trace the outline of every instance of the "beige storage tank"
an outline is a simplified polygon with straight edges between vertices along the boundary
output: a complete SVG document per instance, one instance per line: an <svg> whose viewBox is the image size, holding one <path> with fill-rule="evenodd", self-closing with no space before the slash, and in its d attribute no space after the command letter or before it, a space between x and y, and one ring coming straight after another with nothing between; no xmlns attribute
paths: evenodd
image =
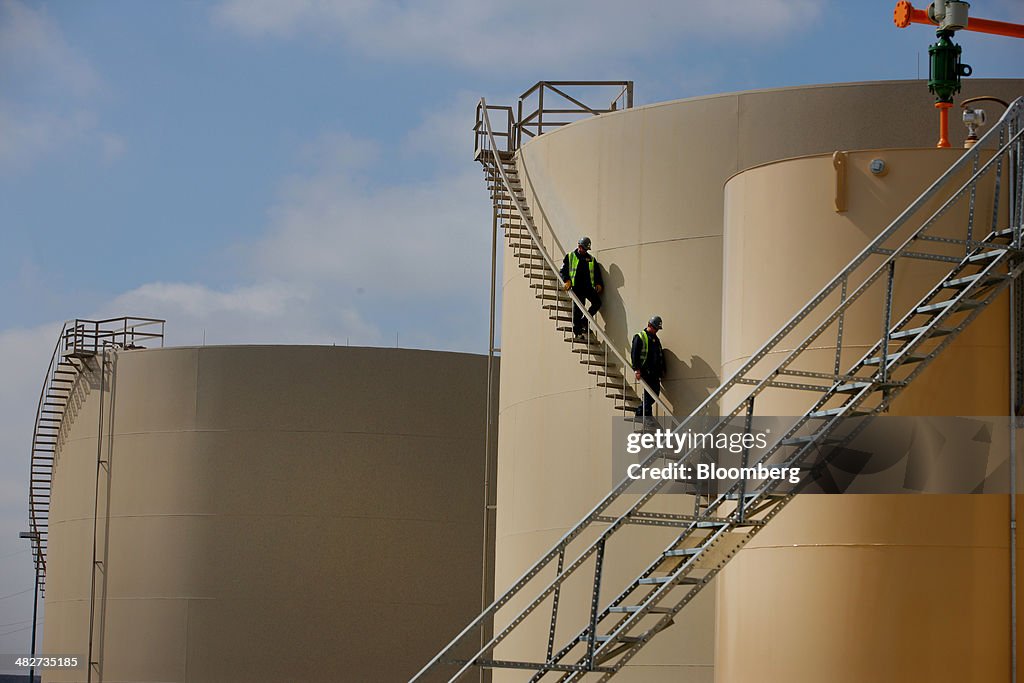
<svg viewBox="0 0 1024 683"><path fill-rule="evenodd" d="M1009 495L803 495L794 501L723 570L718 586L716 681L727 683L758 681L797 683L827 680L842 683L924 681L928 683L1007 680L1010 669L1010 628ZM959 156L963 150L887 149L850 152L847 158L846 212L835 211L836 175L831 154L777 162L747 170L728 180L725 193L723 376L733 372ZM1007 415L1009 410L1008 296L1005 292L893 403L891 415ZM844 332L845 366L867 351L881 334L879 315L847 317ZM758 413L776 415L801 414L808 407L789 396L759 396ZM948 263L914 262L909 280L930 284L950 269ZM821 364L801 368L832 373L835 343L822 337L816 350ZM939 225L966 224L968 202L960 202ZM893 307L901 312L918 300L897 287ZM889 172L875 176L868 169L873 159L883 159Z"/></svg>
<svg viewBox="0 0 1024 683"><path fill-rule="evenodd" d="M119 351L104 386L81 387L59 452L54 479L43 652L87 655L92 606L94 681L221 683L239 682L407 680L481 609L486 358L475 355L391 349L297 346L238 346ZM95 600L90 601L94 503L98 454L106 463L100 477ZM85 681L84 669L46 672L46 681ZM102 404L103 437L96 442Z"/></svg>
<svg viewBox="0 0 1024 683"><path fill-rule="evenodd" d="M678 415L689 414L722 380L722 186L729 177L743 169L782 158L877 146L935 146L937 117L922 81L823 85L717 95L629 109L580 121L528 141L517 158L530 209L547 243L572 247L580 235L589 235L605 274L604 305L599 317L621 350L654 312L663 316L668 368L663 394ZM547 550L612 487L610 439L613 407L561 339L506 248L503 265L502 342L503 381L500 390L495 585L499 593ZM714 680L714 595L705 590L677 623L651 643L619 676L623 681ZM982 94L1010 97L1024 90L1024 81L973 80L965 82L965 97ZM526 642L542 642L545 632L515 633L497 653L505 659L527 658ZM607 592L628 577L613 565L608 567ZM518 680L522 675L505 672L498 680ZM953 128L953 144L961 143L963 132ZM561 261L561 249L551 245L552 257Z"/></svg>

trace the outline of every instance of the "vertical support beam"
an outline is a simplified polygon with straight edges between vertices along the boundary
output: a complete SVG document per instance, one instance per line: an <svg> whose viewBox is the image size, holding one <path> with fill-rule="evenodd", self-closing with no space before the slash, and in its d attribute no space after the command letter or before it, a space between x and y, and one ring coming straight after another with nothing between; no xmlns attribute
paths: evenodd
<svg viewBox="0 0 1024 683"><path fill-rule="evenodd" d="M545 85L542 81L538 95L538 116L537 118L538 136L543 134L543 123L544 101L544 95Z"/></svg>
<svg viewBox="0 0 1024 683"><path fill-rule="evenodd" d="M487 365L487 394L486 399L483 498L482 558L481 563L481 611L485 611L490 601L487 588L490 569L488 560L489 536L489 526L492 514L490 473L493 454L492 449L492 429L496 427L494 397L495 323L496 317L496 263L498 232L498 210L495 202L492 203L491 256L489 330ZM487 627L482 627L480 633L480 642L481 648L490 637ZM481 681L485 680L485 671L482 667L479 671ZM496 180L492 183L497 186L501 180ZM499 190L495 189L495 197Z"/></svg>
<svg viewBox="0 0 1024 683"><path fill-rule="evenodd" d="M1010 313L1009 329L1010 339L1009 369L1010 381L1009 393L1010 401L1009 477L1010 481L1009 510L1010 582L1010 612L1011 616L1010 639L1011 656L1010 661L1010 682L1016 683L1018 670L1017 629L1017 517L1016 513L1017 491L1017 435L1022 413L1021 398L1024 393L1024 379L1022 375L1024 360L1024 290L1017 279L1009 285ZM1013 230L1011 244L1018 248L1021 246L1021 230L1024 219L1024 146L1019 140L1009 154L1010 206L1010 224ZM1009 132L1012 136L1020 128L1022 121L1019 117L1009 123ZM1015 264L1012 260L1009 267L1011 273Z"/></svg>
<svg viewBox="0 0 1024 683"><path fill-rule="evenodd" d="M880 360L880 380L883 384L888 382L889 377L888 370L888 353L891 331L890 332L891 323L895 260L893 260L888 263L887 284L884 315L882 344ZM883 388L883 400L887 402L888 396L888 389Z"/></svg>
<svg viewBox="0 0 1024 683"><path fill-rule="evenodd" d="M36 654L38 607L39 578L38 565L38 561L36 561L36 570L34 580L34 586L33 609L31 639L31 646L29 676L30 683L35 683L35 673L34 662Z"/></svg>
<svg viewBox="0 0 1024 683"><path fill-rule="evenodd" d="M1010 397L1009 472L1010 485L1009 506L1010 588L1010 612L1011 616L1010 635L1011 660L1010 665L1010 682L1015 683L1017 679L1017 525L1016 511L1017 491L1016 483L1017 471L1017 446L1016 439L1020 417L1019 392L1018 394L1021 353L1020 319L1021 309L1019 304L1021 288L1017 280L1010 282L1010 351L1009 355L1010 371L1010 382L1009 393Z"/></svg>
<svg viewBox="0 0 1024 683"><path fill-rule="evenodd" d="M978 183L976 182L971 184L969 203L969 210L967 230L965 245L965 256L970 254L973 248L972 244L974 223L977 188ZM977 171L979 163L980 155L975 155L972 167L972 177Z"/></svg>
<svg viewBox="0 0 1024 683"><path fill-rule="evenodd" d="M741 479L740 489L738 499L737 516L739 522L743 522L745 515L745 500L747 488L747 480L745 476ZM744 434L749 434L751 430L755 397L751 396L747 402L747 408L744 423ZM749 455L749 446L744 448L742 459L741 467L746 468L748 463Z"/></svg>
<svg viewBox="0 0 1024 683"><path fill-rule="evenodd" d="M837 330L836 351L834 363L834 381L838 383L841 369L841 359L843 335L844 328L845 308L841 308L837 323ZM841 286L840 308L844 305L846 301L847 294L848 276L843 278Z"/></svg>
<svg viewBox="0 0 1024 683"><path fill-rule="evenodd" d="M547 646L545 662L552 663L553 650L556 632L558 608L560 597L561 582L554 589L549 635ZM560 549L557 562L556 577L562 573L565 555L565 546Z"/></svg>
<svg viewBox="0 0 1024 683"><path fill-rule="evenodd" d="M595 570L592 595L588 637L587 642L587 658L586 656L587 667L592 670L594 666L594 655L596 642L600 592L603 567L603 560L605 548L605 540L602 539L598 544L596 555Z"/></svg>
<svg viewBox="0 0 1024 683"><path fill-rule="evenodd" d="M523 99L520 97L517 102L516 128L516 144L517 150L522 144L523 110Z"/></svg>
<svg viewBox="0 0 1024 683"><path fill-rule="evenodd" d="M992 220L990 230L994 231L998 229L999 210L1003 163L1003 155L1000 154L996 161L995 182L993 201ZM1008 132L1007 126L1001 126L999 136L999 147L1002 148Z"/></svg>
<svg viewBox="0 0 1024 683"><path fill-rule="evenodd" d="M101 353L101 361L99 365L100 383L98 415L96 467L94 497L94 513L92 539L92 549L90 571L91 580L89 610L89 627L87 669L87 683L92 683L94 665L98 663L93 661L96 596L97 539L98 531L99 485L103 460L102 447L103 443L104 407L104 400L106 389L106 378L107 350L104 346Z"/></svg>

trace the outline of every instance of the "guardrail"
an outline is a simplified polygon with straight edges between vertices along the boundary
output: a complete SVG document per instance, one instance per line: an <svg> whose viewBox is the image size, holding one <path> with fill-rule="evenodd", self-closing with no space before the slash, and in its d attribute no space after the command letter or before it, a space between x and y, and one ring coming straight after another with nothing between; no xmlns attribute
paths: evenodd
<svg viewBox="0 0 1024 683"><path fill-rule="evenodd" d="M560 127L587 117L633 107L633 81L540 81L519 96L517 105L516 148L522 144L524 134L530 138L542 135L545 130ZM584 95L575 96L566 91L573 88L600 89L617 88L617 92L606 107L594 107L584 102Z"/></svg>
<svg viewBox="0 0 1024 683"><path fill-rule="evenodd" d="M41 592L45 592L46 560L49 509L56 452L65 420L67 403L74 387L90 359L110 348L134 349L143 348L142 344L156 342L162 347L165 329L165 320L135 317L121 317L99 320L77 319L64 323L51 356L38 401L33 430L30 467L29 500L29 524L37 586Z"/></svg>

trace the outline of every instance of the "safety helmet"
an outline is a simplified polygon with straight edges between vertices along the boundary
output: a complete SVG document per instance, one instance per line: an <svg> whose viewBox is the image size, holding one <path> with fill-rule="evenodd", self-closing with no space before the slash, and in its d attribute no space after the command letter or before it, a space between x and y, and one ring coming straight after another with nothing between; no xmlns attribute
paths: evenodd
<svg viewBox="0 0 1024 683"><path fill-rule="evenodd" d="M661 317L657 315L651 317L649 321L649 325L655 329L658 330L662 329L663 325Z"/></svg>
<svg viewBox="0 0 1024 683"><path fill-rule="evenodd" d="M578 241L578 246L582 247L585 251L589 251L592 247L592 243L591 239L587 236L582 236Z"/></svg>

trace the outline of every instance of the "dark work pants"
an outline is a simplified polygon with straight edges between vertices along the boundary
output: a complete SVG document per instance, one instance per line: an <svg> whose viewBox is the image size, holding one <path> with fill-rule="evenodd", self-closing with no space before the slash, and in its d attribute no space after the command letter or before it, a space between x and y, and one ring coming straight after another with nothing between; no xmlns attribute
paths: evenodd
<svg viewBox="0 0 1024 683"><path fill-rule="evenodd" d="M636 416L651 416L654 403L654 396L644 390L644 393L642 405L637 408L635 412ZM642 379L651 387L655 395L660 395L660 378L653 378L642 375Z"/></svg>
<svg viewBox="0 0 1024 683"><path fill-rule="evenodd" d="M593 288L573 288L573 292L585 303L589 300L590 304L588 311L592 317L599 311L602 303L601 298ZM574 303L573 308L573 336L580 334L588 329L589 325L581 310Z"/></svg>

